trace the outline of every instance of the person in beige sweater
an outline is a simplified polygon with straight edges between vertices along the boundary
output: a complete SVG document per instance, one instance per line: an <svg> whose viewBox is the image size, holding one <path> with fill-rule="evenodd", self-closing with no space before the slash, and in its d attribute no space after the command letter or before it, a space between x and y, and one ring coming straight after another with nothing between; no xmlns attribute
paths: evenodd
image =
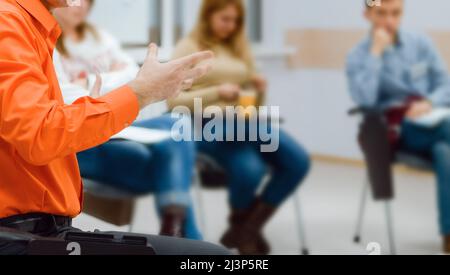
<svg viewBox="0 0 450 275"><path fill-rule="evenodd" d="M168 102L171 109L177 106L186 106L193 111L195 98L202 98L203 108L211 105L223 107L238 105L240 92L254 93L258 99L258 103L262 104L264 100L264 95L266 91L266 80L254 70L253 63L249 64L239 56L237 56L231 51L227 45L219 44L215 44L210 48L215 52L216 57L211 70L208 74L194 83L192 89L186 91L176 98ZM178 43L173 58L182 57L201 50L201 46L192 34Z"/></svg>
<svg viewBox="0 0 450 275"><path fill-rule="evenodd" d="M270 152L261 152L260 147L263 142L260 138L256 141L226 141L198 142L199 153L205 154L217 161L226 170L232 211L229 221L230 227L221 239L222 244L230 248L238 249L242 255L269 254L270 248L262 233L262 229L278 208L294 191L306 176L310 165L309 156L301 146L285 132L280 130L278 151ZM267 87L266 80L256 72L244 26L245 12L242 0L203 0L199 22L190 36L178 43L173 58L185 56L204 49L212 50L215 54L212 69L207 75L195 81L192 88L168 102L171 109L181 106L194 110L194 99L202 99L202 107L217 106L223 108L227 106L235 106L242 102L243 95L253 94L258 100L253 103L257 105L262 104ZM270 180L260 193L258 192L265 176L270 174ZM216 130L226 135L230 129L225 127ZM204 124L211 120L204 119ZM240 119L235 115L235 120Z"/></svg>

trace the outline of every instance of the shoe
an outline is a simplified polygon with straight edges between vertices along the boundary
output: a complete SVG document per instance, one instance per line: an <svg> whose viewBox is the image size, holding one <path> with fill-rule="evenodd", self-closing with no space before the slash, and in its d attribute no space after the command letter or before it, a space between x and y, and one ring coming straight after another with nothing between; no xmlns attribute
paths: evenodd
<svg viewBox="0 0 450 275"><path fill-rule="evenodd" d="M234 210L230 217L230 228L224 235L221 240L221 243L228 248L234 248L238 249L241 255L268 255L270 252L270 246L262 234L263 228L276 211L276 208L264 203L260 200L256 200L255 202L249 210Z"/></svg>
<svg viewBox="0 0 450 275"><path fill-rule="evenodd" d="M444 237L443 251L445 254L450 255L450 235L448 235Z"/></svg>
<svg viewBox="0 0 450 275"><path fill-rule="evenodd" d="M160 235L165 236L176 237L181 238L185 237L183 232L185 232L184 227L186 220L186 209L182 207L176 206L171 206L164 209L162 216L162 221Z"/></svg>

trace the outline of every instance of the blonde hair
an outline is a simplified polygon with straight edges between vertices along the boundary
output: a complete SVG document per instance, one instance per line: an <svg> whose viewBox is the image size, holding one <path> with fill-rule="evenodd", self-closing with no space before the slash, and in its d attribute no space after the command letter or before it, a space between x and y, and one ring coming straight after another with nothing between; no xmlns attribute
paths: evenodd
<svg viewBox="0 0 450 275"><path fill-rule="evenodd" d="M224 44L235 56L243 60L249 67L253 67L253 57L252 57L248 39L246 34L245 27L246 13L244 4L242 0L203 0L201 7L198 21L196 26L191 34L191 36L198 44L202 50L211 50L216 45L220 43ZM211 29L210 20L212 15L216 12L224 9L230 5L233 5L238 10L239 16L236 30L228 40L224 42L220 42L214 39L214 36Z"/></svg>
<svg viewBox="0 0 450 275"><path fill-rule="evenodd" d="M83 40L88 32L92 33L94 37L96 40L100 40L100 36L96 28L88 22L85 21L78 25L75 30L77 34ZM64 41L65 37L64 33L62 33L58 40L56 44L56 48L61 55L66 57L70 57L70 53L68 51ZM95 1L95 0L87 0L90 2L91 8Z"/></svg>

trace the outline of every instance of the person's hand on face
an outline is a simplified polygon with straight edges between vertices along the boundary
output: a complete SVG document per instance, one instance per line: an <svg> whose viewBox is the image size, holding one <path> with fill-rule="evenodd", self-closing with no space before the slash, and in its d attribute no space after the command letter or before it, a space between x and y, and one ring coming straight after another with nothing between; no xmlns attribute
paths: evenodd
<svg viewBox="0 0 450 275"><path fill-rule="evenodd" d="M372 31L372 44L371 53L376 56L381 56L388 47L393 44L394 40L394 39L391 34L390 34L383 28L379 28Z"/></svg>
<svg viewBox="0 0 450 275"><path fill-rule="evenodd" d="M252 77L252 82L258 92L262 93L266 92L267 88L267 82L266 78L261 75L256 75Z"/></svg>
<svg viewBox="0 0 450 275"><path fill-rule="evenodd" d="M152 103L176 97L181 90L185 90L191 87L194 80L205 75L211 69L209 64L200 64L213 58L214 54L209 51L200 52L175 60L165 63L158 62L158 47L154 44L149 45L149 53L135 80L131 81L129 85L135 93L138 99L139 103L141 109Z"/></svg>
<svg viewBox="0 0 450 275"><path fill-rule="evenodd" d="M406 114L406 117L410 119L416 119L429 113L432 111L433 108L432 103L426 100L422 100L414 103L411 105Z"/></svg>
<svg viewBox="0 0 450 275"><path fill-rule="evenodd" d="M237 100L241 91L241 87L239 85L230 83L220 85L218 91L219 91L219 95L222 100L229 101L233 101Z"/></svg>

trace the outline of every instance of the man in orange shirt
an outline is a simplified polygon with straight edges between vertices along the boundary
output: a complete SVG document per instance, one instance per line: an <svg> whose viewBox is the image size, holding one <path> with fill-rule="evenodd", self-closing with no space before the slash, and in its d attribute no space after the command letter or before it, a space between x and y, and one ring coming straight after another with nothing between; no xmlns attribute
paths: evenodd
<svg viewBox="0 0 450 275"><path fill-rule="evenodd" d="M64 237L67 227L71 228L71 219L81 213L82 197L82 183L75 154L108 141L110 137L131 124L137 116L139 110L151 103L175 96L181 89L189 87L194 79L206 74L208 66L195 66L200 62L212 57L211 52L203 52L178 60L164 64L157 62L157 47L152 44L149 49L149 54L141 70L135 80L126 85L99 98L82 98L71 105L64 104L52 61L52 53L61 31L50 11L55 8L67 7L71 0L1 0L0 5L0 227L11 228L41 236L51 236ZM25 253L24 247L13 246L0 240L0 253ZM163 238L155 240L166 253L174 253L163 246L165 242Z"/></svg>

